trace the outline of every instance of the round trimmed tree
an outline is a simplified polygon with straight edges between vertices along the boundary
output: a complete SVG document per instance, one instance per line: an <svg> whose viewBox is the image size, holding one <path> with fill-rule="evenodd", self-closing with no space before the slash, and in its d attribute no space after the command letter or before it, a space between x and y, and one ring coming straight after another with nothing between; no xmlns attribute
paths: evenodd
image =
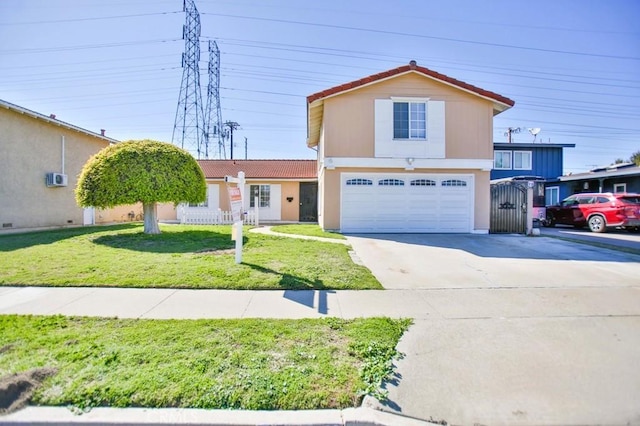
<svg viewBox="0 0 640 426"><path fill-rule="evenodd" d="M111 208L115 206L142 203L144 216L144 234L159 234L157 215L157 202L190 203L200 203L206 200L206 183L202 170L194 158L186 151L168 143L149 140L134 140L114 144L102 150L88 160L81 173L75 191L77 203L83 207Z"/></svg>

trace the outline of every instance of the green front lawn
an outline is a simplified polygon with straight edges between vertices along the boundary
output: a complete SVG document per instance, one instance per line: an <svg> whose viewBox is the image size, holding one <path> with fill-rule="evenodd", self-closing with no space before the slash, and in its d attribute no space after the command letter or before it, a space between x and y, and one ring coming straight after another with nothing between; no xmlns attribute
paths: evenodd
<svg viewBox="0 0 640 426"><path fill-rule="evenodd" d="M347 320L336 319L278 320L251 319L231 320L126 320L78 317L0 315L0 381L7 382L9 375L31 371L36 368L46 368L53 373L37 390L31 403L38 405L72 406L83 409L98 406L129 407L169 407L257 409L305 409L358 407L364 393L377 394L381 381L392 372L392 358L399 356L394 347L410 324L409 320L382 318Z"/></svg>
<svg viewBox="0 0 640 426"><path fill-rule="evenodd" d="M293 224L291 225L280 225L272 226L271 230L275 232L290 234L328 238L346 240L346 238L341 234L333 232L328 232L321 229L319 225L305 224Z"/></svg>
<svg viewBox="0 0 640 426"><path fill-rule="evenodd" d="M249 233L245 227L244 237L243 264L235 264L234 243L230 238L231 226L201 226L161 225L162 235L143 235L140 223L114 226L77 228L0 236L0 285L101 286L248 289L382 289L381 285L366 268L352 263L345 245Z"/></svg>

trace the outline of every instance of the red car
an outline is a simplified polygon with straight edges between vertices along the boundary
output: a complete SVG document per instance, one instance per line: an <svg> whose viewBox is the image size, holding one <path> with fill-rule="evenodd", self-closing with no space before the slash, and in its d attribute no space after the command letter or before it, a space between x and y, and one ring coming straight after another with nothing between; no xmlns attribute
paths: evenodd
<svg viewBox="0 0 640 426"><path fill-rule="evenodd" d="M578 193L570 196L557 205L547 207L545 226L553 227L557 224L564 224L579 227L588 226L592 232L605 232L608 227L622 227L637 232L640 228L640 194L630 193Z"/></svg>

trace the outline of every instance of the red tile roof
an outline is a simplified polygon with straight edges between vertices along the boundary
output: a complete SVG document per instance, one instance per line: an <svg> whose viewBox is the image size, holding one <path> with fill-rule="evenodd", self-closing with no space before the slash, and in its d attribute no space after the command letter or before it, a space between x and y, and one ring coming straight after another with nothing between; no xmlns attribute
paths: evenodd
<svg viewBox="0 0 640 426"><path fill-rule="evenodd" d="M483 89L434 71L418 65L412 60L409 65L402 66L386 71L375 74L350 82L324 90L308 96L307 99L308 104L320 99L369 84L411 71L417 72L429 77L474 93L512 107L515 103L513 100L493 92Z"/></svg>
<svg viewBox="0 0 640 426"><path fill-rule="evenodd" d="M244 172L246 178L253 179L317 179L317 164L316 160L197 160L207 179L220 179L227 175L236 177L240 171Z"/></svg>

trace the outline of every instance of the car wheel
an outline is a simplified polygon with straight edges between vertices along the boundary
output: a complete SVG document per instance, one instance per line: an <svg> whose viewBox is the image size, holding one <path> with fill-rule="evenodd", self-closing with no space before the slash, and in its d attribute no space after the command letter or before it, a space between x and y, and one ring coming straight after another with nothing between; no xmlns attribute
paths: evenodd
<svg viewBox="0 0 640 426"><path fill-rule="evenodd" d="M546 215L546 219L544 223L545 226L548 227L554 227L556 223L555 218L553 214L549 212L547 212Z"/></svg>
<svg viewBox="0 0 640 426"><path fill-rule="evenodd" d="M605 220L602 216L598 215L594 215L589 218L588 223L589 228L592 232L601 233L606 231L606 224Z"/></svg>

